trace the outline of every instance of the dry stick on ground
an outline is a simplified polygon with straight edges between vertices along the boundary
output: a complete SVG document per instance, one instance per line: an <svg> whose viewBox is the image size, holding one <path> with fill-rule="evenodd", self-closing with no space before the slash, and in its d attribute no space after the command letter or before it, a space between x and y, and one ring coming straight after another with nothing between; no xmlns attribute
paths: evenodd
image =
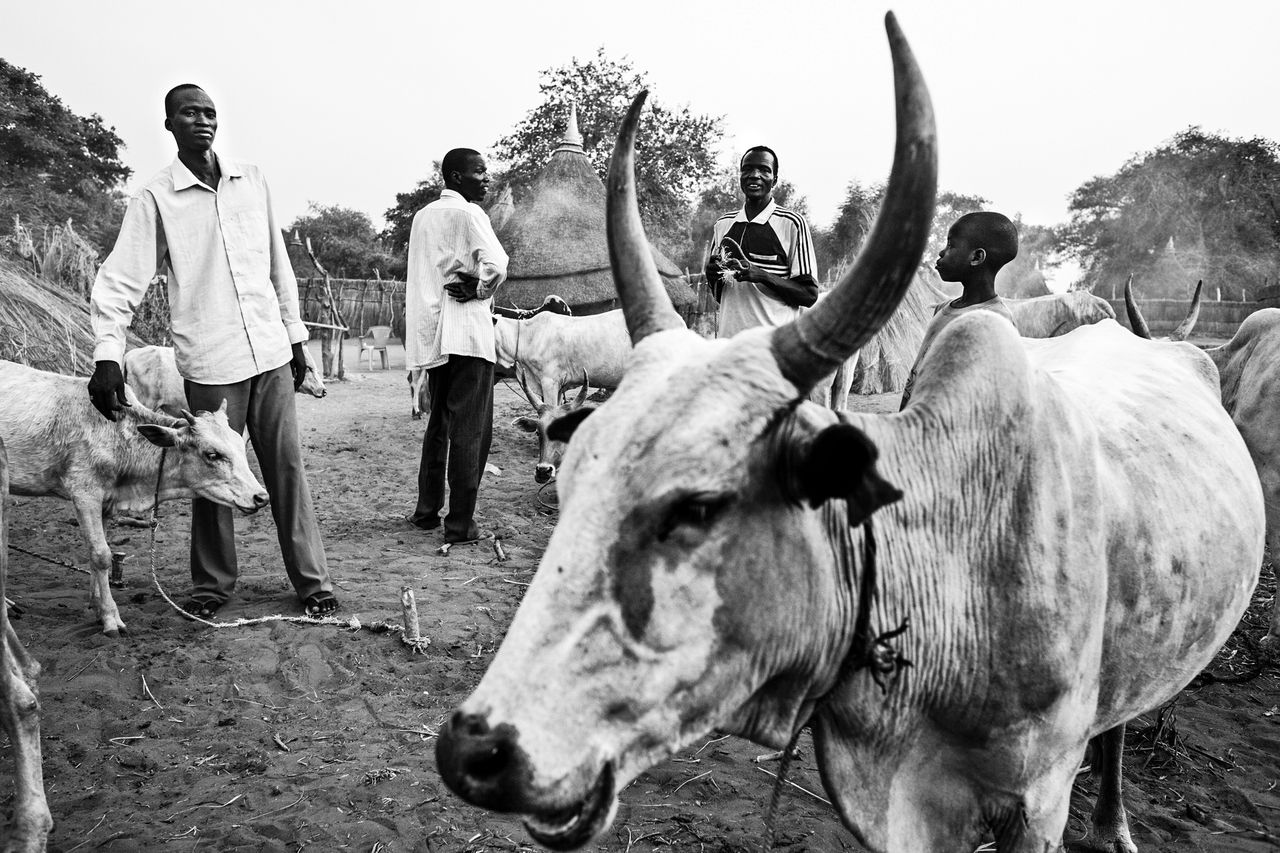
<svg viewBox="0 0 1280 853"><path fill-rule="evenodd" d="M789 780L783 780L789 785L817 800L829 806L833 806L830 801L803 787ZM758 770L778 780L777 774L776 774L762 767L757 766Z"/></svg>
<svg viewBox="0 0 1280 853"><path fill-rule="evenodd" d="M146 678L144 673L140 673L141 679L141 683L144 694L154 703L159 710L163 711L164 709L162 705L158 702L150 690L147 684Z"/></svg>

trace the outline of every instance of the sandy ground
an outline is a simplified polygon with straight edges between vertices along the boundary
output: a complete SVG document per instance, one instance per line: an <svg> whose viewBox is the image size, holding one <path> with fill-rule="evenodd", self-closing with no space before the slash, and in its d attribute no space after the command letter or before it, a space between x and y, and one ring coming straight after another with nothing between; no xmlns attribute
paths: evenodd
<svg viewBox="0 0 1280 853"><path fill-rule="evenodd" d="M354 370L322 400L299 398L309 472L345 616L397 622L400 586L414 588L430 648L416 655L388 634L280 622L232 629L211 629L180 619L150 584L148 531L116 525L111 542L130 556L117 598L131 635L116 641L103 636L87 607L87 577L22 553L10 557L10 593L26 611L15 627L45 668L41 681L46 784L56 823L49 850L172 851L473 851L534 849L518 820L485 815L447 792L435 771L433 732L479 680L512 617L556 520L554 491L532 483L533 441L509 425L523 407L509 388L498 388L493 462L503 470L481 488L480 523L500 536L509 560L499 563L490 544L462 547L440 557L441 534L417 531L402 521L412 504L423 421L410 420L402 351L392 350L392 370ZM1136 842L1143 851L1263 851L1280 845L1280 673L1274 665L1246 684L1213 684L1182 694L1153 748L1154 714L1131 727L1126 796ZM760 849L776 765L753 762L765 749L735 738L711 739L643 775L623 793L617 819L596 848L605 851L743 851ZM862 850L826 804L807 735L790 777L777 817L776 849L791 851ZM219 616L230 619L299 611L281 568L271 520L265 514L238 521L242 576L238 596ZM18 499L12 513L12 540L16 546L81 565L87 560L69 504L51 499ZM156 552L160 581L176 598L187 592L188 509L173 502L163 507ZM1261 637L1266 586L1215 668L1225 674L1250 662L1246 639ZM1069 845L1081 837L1097 783L1082 775L1067 833ZM7 743L0 742L0 812L6 820L12 797ZM854 406L889 409L897 400L855 397Z"/></svg>

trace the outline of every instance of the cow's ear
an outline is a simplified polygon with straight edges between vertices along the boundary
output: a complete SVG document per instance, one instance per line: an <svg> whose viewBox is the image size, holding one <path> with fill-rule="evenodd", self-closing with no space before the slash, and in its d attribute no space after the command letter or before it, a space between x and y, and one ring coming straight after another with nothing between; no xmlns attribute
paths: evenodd
<svg viewBox="0 0 1280 853"><path fill-rule="evenodd" d="M547 429L548 438L554 441L567 442L582 421L594 411L594 407L582 407L573 410L551 422Z"/></svg>
<svg viewBox="0 0 1280 853"><path fill-rule="evenodd" d="M850 526L858 526L880 508L901 498L902 492L880 476L876 468L878 452L875 446L863 432L850 424L840 423L823 430L810 445L799 466L799 484L803 495L814 508L834 497L847 500Z"/></svg>
<svg viewBox="0 0 1280 853"><path fill-rule="evenodd" d="M521 430L528 433L537 432L539 421L534 418L522 416L512 420L512 425Z"/></svg>
<svg viewBox="0 0 1280 853"><path fill-rule="evenodd" d="M156 424L138 424L137 431L152 444L161 447L172 447L177 444L178 430Z"/></svg>

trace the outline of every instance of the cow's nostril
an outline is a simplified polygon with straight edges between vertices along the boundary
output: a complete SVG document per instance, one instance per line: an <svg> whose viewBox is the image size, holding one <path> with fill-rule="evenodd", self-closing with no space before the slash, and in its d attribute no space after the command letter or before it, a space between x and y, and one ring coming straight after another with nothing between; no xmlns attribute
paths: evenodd
<svg viewBox="0 0 1280 853"><path fill-rule="evenodd" d="M511 758L513 753L511 744L505 740L498 740L488 745L483 749L471 754L466 757L464 771L470 778L478 782L489 782L504 775L511 763Z"/></svg>
<svg viewBox="0 0 1280 853"><path fill-rule="evenodd" d="M257 507L261 508L267 506L269 502L269 496L265 493L259 493L254 495L254 502Z"/></svg>

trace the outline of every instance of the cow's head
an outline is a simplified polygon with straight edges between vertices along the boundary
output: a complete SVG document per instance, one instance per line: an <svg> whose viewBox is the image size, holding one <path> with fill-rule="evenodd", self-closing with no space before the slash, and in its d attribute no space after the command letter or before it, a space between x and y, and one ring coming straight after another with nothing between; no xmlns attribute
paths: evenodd
<svg viewBox="0 0 1280 853"><path fill-rule="evenodd" d="M639 773L717 727L729 727L760 742L782 745L837 678L854 642L853 525L901 494L875 474L876 447L867 435L804 398L887 321L908 288L928 236L936 185L936 145L929 95L893 16L887 19L897 87L898 141L885 204L856 264L828 297L788 327L749 330L729 340L707 341L684 329L663 288L640 224L633 173L634 141L643 94L630 107L611 161L608 189L609 248L616 283L635 351L629 370L612 398L589 416L552 423L550 437L572 433L559 478L560 518L540 565L505 639L481 683L441 730L436 757L444 780L462 797L490 809L526 814L531 834L548 848L571 849L589 842L610 821L617 792Z"/></svg>
<svg viewBox="0 0 1280 853"><path fill-rule="evenodd" d="M317 398L322 398L326 396L327 391L322 378L309 357L308 356L306 370L303 381L299 388L297 389L299 393L305 393Z"/></svg>
<svg viewBox="0 0 1280 853"><path fill-rule="evenodd" d="M576 418L586 417L590 410L582 410L589 388L589 377L584 369L583 374L583 384L572 402L566 402L562 391L559 399L553 404L538 398L528 387L523 369L517 364L516 375L523 393L534 410L536 415L516 417L511 424L524 432L537 434L539 455L535 468L535 482L542 484L554 479L563 454L564 444L562 440L550 438L548 431L551 424L572 413L582 411Z"/></svg>
<svg viewBox="0 0 1280 853"><path fill-rule="evenodd" d="M227 404L225 400L216 412L181 412L183 421L170 426L158 423L139 423L136 430L153 444L166 449L160 496L162 500L190 497L200 497L222 505L235 507L248 515L267 505L268 495L249 467L244 438L229 426L226 412Z"/></svg>

